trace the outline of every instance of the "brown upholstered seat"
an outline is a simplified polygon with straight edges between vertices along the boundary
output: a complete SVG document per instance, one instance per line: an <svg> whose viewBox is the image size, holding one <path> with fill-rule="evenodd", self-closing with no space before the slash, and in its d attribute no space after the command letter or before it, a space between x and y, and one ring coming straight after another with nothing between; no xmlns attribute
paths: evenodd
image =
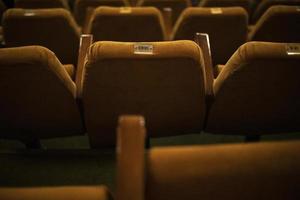
<svg viewBox="0 0 300 200"><path fill-rule="evenodd" d="M55 9L37 9L33 10L21 9L10 9L5 12L3 19L4 38L7 46L9 47L13 47L29 45L39 45L44 46L55 52L55 53L62 63L67 64L77 64L77 59L79 44L80 31L70 12L64 9L59 8Z"/></svg>
<svg viewBox="0 0 300 200"><path fill-rule="evenodd" d="M236 6L231 8L189 8L184 11L178 20L175 26L173 31L172 38L175 40L185 39L194 40L195 34L197 32L201 33L205 33L209 34L211 47L213 64L225 64L230 57L236 50L238 47L246 41L247 33L248 16L245 10Z"/></svg>
<svg viewBox="0 0 300 200"><path fill-rule="evenodd" d="M251 41L261 41L280 42L284 42L293 43L300 42L300 7L294 6L273 6L266 11L264 15L263 15L252 29L249 35L248 39Z"/></svg>
<svg viewBox="0 0 300 200"><path fill-rule="evenodd" d="M94 8L101 6L117 6L115 7L127 6L129 5L127 1L125 0L76 0L75 4L74 11L75 18L79 25L83 26L85 22L87 14L87 10L89 7Z"/></svg>
<svg viewBox="0 0 300 200"><path fill-rule="evenodd" d="M143 121L136 117L132 117L126 119L122 118L118 131L117 164L117 179L116 200L128 199L135 200L180 200L184 199L195 200L239 200L268 199L281 200L285 199L296 200L300 198L300 175L299 171L300 165L300 158L299 153L300 145L300 141L263 142L257 143L196 146L174 147L160 147L152 148L146 151L144 149L145 129Z"/></svg>
<svg viewBox="0 0 300 200"><path fill-rule="evenodd" d="M287 5L296 6L300 6L300 0L261 0L261 1L258 5L253 14L251 22L253 23L251 24L255 24L266 11L271 7L277 5Z"/></svg>
<svg viewBox="0 0 300 200"><path fill-rule="evenodd" d="M90 141L92 147L99 147L113 145L115 142L115 133L118 116L122 114L140 114L144 115L147 121L150 137L194 133L199 133L203 126L205 107L204 69L203 67L202 54L197 44L191 41L175 41L173 42L133 43L109 42L97 42L92 45L86 63L83 83L82 96L85 115L85 120Z"/></svg>
<svg viewBox="0 0 300 200"><path fill-rule="evenodd" d="M119 8L109 7L98 7L94 12L91 20L89 25L88 32L94 35L94 41L102 41L106 40L111 41L137 42L156 41L161 41L165 39L165 31L162 16L158 9L151 7L123 7Z"/></svg>
<svg viewBox="0 0 300 200"><path fill-rule="evenodd" d="M227 63L218 76L213 85L215 98L207 117L206 131L211 133L228 134L245 134L249 135L270 134L298 131L300 130L300 95L299 91L300 85L300 80L298 76L300 72L300 44L273 43L263 42L249 42L239 48Z"/></svg>
<svg viewBox="0 0 300 200"><path fill-rule="evenodd" d="M171 8L172 10L172 24L175 24L176 22L176 21L184 9L190 6L191 6L191 4L190 0L140 0L137 5L138 6L152 6L158 8L162 13L164 8Z"/></svg>
<svg viewBox="0 0 300 200"><path fill-rule="evenodd" d="M8 48L0 49L0 88L1 92L0 105L0 137L10 139L19 139L26 142L35 139L59 137L82 134L83 132L83 127L81 118L78 107L76 103L76 88L74 83L63 66L56 57L52 51L40 46L26 46L28 47Z"/></svg>
<svg viewBox="0 0 300 200"><path fill-rule="evenodd" d="M248 13L250 15L252 10L253 4L252 0L201 0L199 4L199 6L204 7L241 7L245 9Z"/></svg>
<svg viewBox="0 0 300 200"><path fill-rule="evenodd" d="M62 8L69 9L68 1L66 0L15 0L15 7L18 8L36 9L41 8Z"/></svg>
<svg viewBox="0 0 300 200"><path fill-rule="evenodd" d="M26 200L110 200L112 199L111 195L108 190L105 186L63 186L57 187L32 187L18 188L0 187L0 193L1 199L10 200L21 200L19 199Z"/></svg>

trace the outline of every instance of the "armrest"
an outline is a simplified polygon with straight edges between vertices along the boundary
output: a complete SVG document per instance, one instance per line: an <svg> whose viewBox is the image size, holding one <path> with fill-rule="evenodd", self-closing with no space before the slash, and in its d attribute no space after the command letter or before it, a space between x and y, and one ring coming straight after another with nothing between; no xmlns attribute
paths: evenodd
<svg viewBox="0 0 300 200"><path fill-rule="evenodd" d="M206 93L209 98L213 96L213 87L214 75L212 62L210 46L209 37L209 35L205 33L196 33L195 36L195 41L200 47L201 48L204 60L206 81Z"/></svg>
<svg viewBox="0 0 300 200"><path fill-rule="evenodd" d="M83 78L85 71L85 70L84 66L87 52L93 41L93 35L86 34L82 34L84 35L81 35L79 49L78 58L76 75L75 82L77 89L77 97L81 97L82 92Z"/></svg>
<svg viewBox="0 0 300 200"><path fill-rule="evenodd" d="M70 64L67 64L63 65L63 66L72 79L74 79L74 75L75 71L74 65Z"/></svg>
<svg viewBox="0 0 300 200"><path fill-rule="evenodd" d="M144 192L145 178L144 172L145 164L144 151L146 132L144 124L144 120L142 116L121 116L119 119L119 123L117 131L117 177L116 196L116 200L144 200Z"/></svg>
<svg viewBox="0 0 300 200"><path fill-rule="evenodd" d="M162 12L164 20L165 31L166 33L166 38L164 39L169 40L171 40L172 26L172 8L168 7L164 7L166 8L163 8L163 12Z"/></svg>
<svg viewBox="0 0 300 200"><path fill-rule="evenodd" d="M110 200L112 199L111 195L106 187L102 186L65 186L61 187L39 187L17 188L0 188L0 193L1 199L10 200L20 200L18 199L27 200L53 200L51 199L60 200L72 199L81 200Z"/></svg>

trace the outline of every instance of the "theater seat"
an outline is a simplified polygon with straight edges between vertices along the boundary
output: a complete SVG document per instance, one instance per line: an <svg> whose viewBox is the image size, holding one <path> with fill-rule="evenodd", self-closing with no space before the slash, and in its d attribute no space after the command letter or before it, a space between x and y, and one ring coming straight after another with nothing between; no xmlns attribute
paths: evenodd
<svg viewBox="0 0 300 200"><path fill-rule="evenodd" d="M253 0L201 0L199 4L200 7L241 7L245 9L248 13L250 15L251 15L253 6Z"/></svg>
<svg viewBox="0 0 300 200"><path fill-rule="evenodd" d="M298 75L300 72L299 64L300 60L300 44L273 43L265 42L249 42L240 47L225 65L215 81L213 86L214 92L214 100L208 113L205 131L210 133L225 134L256 135L283 133L296 131L300 131L300 92L299 94L300 82Z"/></svg>
<svg viewBox="0 0 300 200"><path fill-rule="evenodd" d="M166 8L171 8L172 10L172 24L175 24L178 18L185 8L192 6L190 0L140 0L139 2L138 0L137 6L152 6L158 8L162 13L165 7Z"/></svg>
<svg viewBox="0 0 300 200"><path fill-rule="evenodd" d="M0 88L1 92L0 105L0 138L15 139L28 143L39 139L61 137L82 134L83 130L82 122L78 107L76 103L76 89L75 84L71 79L64 67L56 57L52 51L40 46L26 46L28 47L7 48L0 49Z"/></svg>
<svg viewBox="0 0 300 200"><path fill-rule="evenodd" d="M249 41L266 41L275 42L300 43L300 8L297 6L273 6L267 10L263 16L261 17L253 28L248 37Z"/></svg>
<svg viewBox="0 0 300 200"><path fill-rule="evenodd" d="M76 65L77 61L79 45L80 31L70 12L64 9L59 8L57 9L38 9L34 10L20 9L10 9L6 11L3 17L3 21L4 37L7 47L14 47L30 45L39 45L47 47L54 52L63 64L71 64Z"/></svg>
<svg viewBox="0 0 300 200"><path fill-rule="evenodd" d="M196 32L209 34L210 41L213 65L221 64L225 64L232 54L237 50L239 46L246 42L247 34L248 16L245 10L241 8L235 7L229 8L189 8L184 11L178 20L173 30L172 37L173 40L180 40L185 39L194 40Z"/></svg>
<svg viewBox="0 0 300 200"><path fill-rule="evenodd" d="M262 16L267 10L273 6L278 5L285 5L296 6L300 6L300 0L261 0L254 12L252 18L252 24L255 24Z"/></svg>
<svg viewBox="0 0 300 200"><path fill-rule="evenodd" d="M36 9L41 8L62 8L69 9L68 1L66 0L15 0L15 7L18 8Z"/></svg>
<svg viewBox="0 0 300 200"><path fill-rule="evenodd" d="M75 18L79 25L84 26L85 21L86 23L86 19L88 12L88 8L92 8L95 9L96 7L103 6L114 6L118 7L125 6L129 6L129 3L126 1L128 0L76 0L75 3L74 8L74 12Z"/></svg>
<svg viewBox="0 0 300 200"><path fill-rule="evenodd" d="M156 147L144 150L145 132L145 126L148 127L140 116L121 117L118 132L117 163L117 177L116 200L126 199L137 200L180 200L184 199L195 200L238 200L242 199L246 200L261 199L284 200L282 199L297 200L300 196L300 176L299 172L300 164L299 150L300 146L300 141L292 141L228 144L175 147Z"/></svg>
<svg viewBox="0 0 300 200"><path fill-rule="evenodd" d="M97 42L92 45L86 62L85 69L82 92L82 98L84 109L86 124L91 146L95 148L110 146L115 144L115 128L117 125L118 116L122 114L139 114L144 115L147 121L149 132L149 137L159 137L171 135L194 133L199 133L202 131L205 109L205 97L204 74L202 54L200 49L193 41L176 41L174 42L132 43L110 42Z"/></svg>
<svg viewBox="0 0 300 200"><path fill-rule="evenodd" d="M104 186L59 186L54 187L22 187L18 188L0 187L0 198L7 200L68 200L66 199L73 200L112 200L111 194L109 193L108 189Z"/></svg>
<svg viewBox="0 0 300 200"><path fill-rule="evenodd" d="M88 33L93 35L95 41L112 41L135 42L158 41L164 40L166 36L162 16L158 9L151 7L135 7L123 7L119 8L109 7L98 7L94 12L90 21L88 29Z"/></svg>

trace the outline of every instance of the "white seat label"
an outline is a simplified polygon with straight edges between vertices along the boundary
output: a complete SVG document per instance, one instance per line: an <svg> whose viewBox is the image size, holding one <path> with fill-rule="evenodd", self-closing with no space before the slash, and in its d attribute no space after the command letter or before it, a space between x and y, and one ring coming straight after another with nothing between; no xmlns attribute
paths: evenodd
<svg viewBox="0 0 300 200"><path fill-rule="evenodd" d="M287 44L286 47L286 51L288 55L300 55L300 43L289 43L291 44Z"/></svg>
<svg viewBox="0 0 300 200"><path fill-rule="evenodd" d="M211 8L210 10L212 14L222 14L223 12L221 8Z"/></svg>
<svg viewBox="0 0 300 200"><path fill-rule="evenodd" d="M134 44L134 54L146 54L150 55L153 54L153 45L147 44Z"/></svg>
<svg viewBox="0 0 300 200"><path fill-rule="evenodd" d="M25 10L24 12L24 16L34 16L37 14L33 11L35 10Z"/></svg>

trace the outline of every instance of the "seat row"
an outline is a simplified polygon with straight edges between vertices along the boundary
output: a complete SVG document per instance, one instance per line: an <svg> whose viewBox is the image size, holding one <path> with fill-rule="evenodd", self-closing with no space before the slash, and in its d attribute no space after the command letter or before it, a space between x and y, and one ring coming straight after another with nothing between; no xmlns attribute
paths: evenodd
<svg viewBox="0 0 300 200"><path fill-rule="evenodd" d="M111 200L113 195L116 200L180 200L185 199L196 200L201 199L205 200L230 199L234 200L245 199L269 199L280 200L284 199L297 200L300 196L299 174L300 158L298 153L300 145L300 141L294 141L242 144L175 147L163 147L144 149L146 133L145 123L142 117L136 116L122 116L119 122L118 130L116 180L116 194L112 195L105 186L75 186L15 188L9 187L0 187L0 197L7 200L16 200L20 199L27 200L62 200L66 199L87 200Z"/></svg>
<svg viewBox="0 0 300 200"><path fill-rule="evenodd" d="M76 0L74 4L74 15L79 25L83 25L86 17L88 8L102 6L152 6L156 7L162 11L163 9L167 7L172 9L174 13L174 19L176 20L184 9L189 7L193 4L194 6L198 4L189 0L123 0ZM274 5L295 5L300 6L300 0L263 0L265 1L257 0L228 0L224 1L216 0L201 0L198 6L203 7L231 7L236 6L243 7L251 17L250 23L255 23L263 14L268 8ZM64 8L72 11L66 0L17 0L14 7L21 8Z"/></svg>
<svg viewBox="0 0 300 200"><path fill-rule="evenodd" d="M188 8L183 12L172 31L165 26L166 22L159 11L153 7L135 8L124 7L120 8L106 7L100 7L95 10L93 15L85 32L93 35L95 41L122 41L143 42L169 40L180 40L184 39L193 40L195 32L209 33L213 60L214 65L226 63L231 55L236 51L239 46L248 41L295 42L300 42L300 30L299 26L300 14L299 8L294 6L276 6L269 9L256 25L248 29L252 30L247 34L247 13L241 8ZM5 12L3 20L4 38L7 47L14 47L26 45L41 45L46 47L55 52L59 59L65 64L71 64L76 65L79 43L79 39L81 32L76 23L69 12L63 9L30 10L22 9L10 9Z"/></svg>
<svg viewBox="0 0 300 200"><path fill-rule="evenodd" d="M0 132L2 138L18 139L26 143L29 147L34 145L38 139L67 136L88 133L92 149L114 145L116 135L115 130L119 116L125 114L139 114L145 117L150 137L157 137L182 134L199 133L203 130L210 133L223 134L257 135L299 131L300 117L300 80L298 79L300 55L300 48L299 44L257 42L249 42L240 47L233 55L214 80L212 73L212 68L207 61L207 51L191 41L155 42L144 43L96 42L91 47L83 41L75 83L71 78L73 71L71 66L63 66L52 52L44 47L32 46L0 49L0 88L2 92L0 100ZM84 51L88 49L88 54L86 58Z"/></svg>

